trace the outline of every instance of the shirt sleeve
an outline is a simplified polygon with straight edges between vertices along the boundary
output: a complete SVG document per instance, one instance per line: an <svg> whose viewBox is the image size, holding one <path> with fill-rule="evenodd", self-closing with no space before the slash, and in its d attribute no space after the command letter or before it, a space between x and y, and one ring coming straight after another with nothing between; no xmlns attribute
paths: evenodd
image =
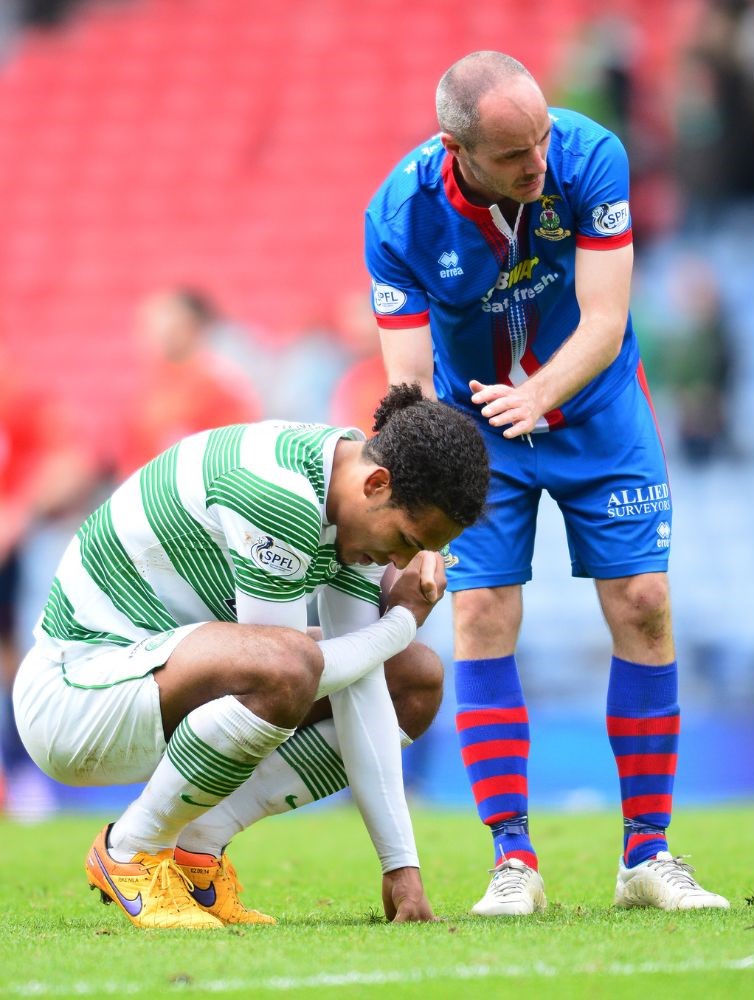
<svg viewBox="0 0 754 1000"><path fill-rule="evenodd" d="M632 240L632 228L629 198L629 166L627 154L621 142L614 134L607 132L595 144L580 172L577 189L576 214L576 243L578 247L589 249L613 249L630 244Z"/></svg>
<svg viewBox="0 0 754 1000"><path fill-rule="evenodd" d="M422 288L406 262L394 236L385 224L377 221L371 209L366 215L365 242L366 264L372 280L372 304L378 327L385 329L413 328L429 323L429 304L426 291Z"/></svg>
<svg viewBox="0 0 754 1000"><path fill-rule="evenodd" d="M239 620L258 619L260 609L250 599L269 604L299 604L306 601L306 577L318 547L321 528L321 513L314 493L298 492L257 476L247 469L240 466L216 478L207 491L207 506L211 507L225 538L232 564L236 592L237 612L242 606L247 617ZM264 623L272 624L269 610ZM300 612L296 611L292 614L297 621Z"/></svg>
<svg viewBox="0 0 754 1000"><path fill-rule="evenodd" d="M381 665L354 683L330 696L342 757L352 793L379 857L383 873L405 866L418 867L418 857L403 784L399 727L384 675L385 668ZM379 608L375 603L327 586L320 596L320 621L326 638L342 635L372 623L379 618ZM379 587L379 580L384 571L382 567L359 567L362 576Z"/></svg>
<svg viewBox="0 0 754 1000"><path fill-rule="evenodd" d="M307 602L303 597L293 601L277 602L270 601L250 596L241 591L236 591L236 607L238 622L243 624L273 626L293 628L301 632L306 632L308 623L307 610Z"/></svg>

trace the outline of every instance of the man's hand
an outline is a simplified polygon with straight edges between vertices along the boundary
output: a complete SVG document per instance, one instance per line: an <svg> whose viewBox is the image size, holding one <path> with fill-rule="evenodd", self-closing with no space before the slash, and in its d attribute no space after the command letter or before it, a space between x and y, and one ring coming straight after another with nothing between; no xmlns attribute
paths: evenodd
<svg viewBox="0 0 754 1000"><path fill-rule="evenodd" d="M443 596L446 588L446 581L443 557L437 552L421 551L411 561L392 585L387 596L387 609L400 604L412 612L417 621L417 625L421 626L428 616L432 608Z"/></svg>
<svg viewBox="0 0 754 1000"><path fill-rule="evenodd" d="M493 428L510 425L502 434L507 438L512 438L531 433L544 411L537 398L536 384L529 380L516 387L499 384L495 385L486 385L474 379L469 384L472 391L471 401L475 404L482 406L481 413Z"/></svg>
<svg viewBox="0 0 754 1000"><path fill-rule="evenodd" d="M383 907L387 919L392 922L428 922L437 920L426 897L418 868L406 867L393 870L383 875L382 888Z"/></svg>

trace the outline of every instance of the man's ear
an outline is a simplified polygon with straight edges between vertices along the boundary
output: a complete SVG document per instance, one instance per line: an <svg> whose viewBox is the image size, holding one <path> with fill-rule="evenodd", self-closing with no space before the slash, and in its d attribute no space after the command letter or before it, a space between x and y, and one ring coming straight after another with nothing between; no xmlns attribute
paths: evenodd
<svg viewBox="0 0 754 1000"><path fill-rule="evenodd" d="M391 475L389 470L384 467L377 467L370 472L364 483L364 494L367 498L376 497L386 500L390 499L391 491Z"/></svg>
<svg viewBox="0 0 754 1000"><path fill-rule="evenodd" d="M440 132L440 140L447 152L457 157L461 148L461 144L450 134L446 132Z"/></svg>

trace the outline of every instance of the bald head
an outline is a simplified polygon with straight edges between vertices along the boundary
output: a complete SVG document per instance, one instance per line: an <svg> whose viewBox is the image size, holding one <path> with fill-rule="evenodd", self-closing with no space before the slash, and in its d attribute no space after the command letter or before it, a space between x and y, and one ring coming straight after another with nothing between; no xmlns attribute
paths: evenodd
<svg viewBox="0 0 754 1000"><path fill-rule="evenodd" d="M544 104L544 98L539 87L531 74L522 63L510 56L496 51L479 51L467 55L452 65L441 78L436 93L436 108L440 129L468 149L473 149L484 136L488 109L501 103L513 103L518 105L520 100Z"/></svg>

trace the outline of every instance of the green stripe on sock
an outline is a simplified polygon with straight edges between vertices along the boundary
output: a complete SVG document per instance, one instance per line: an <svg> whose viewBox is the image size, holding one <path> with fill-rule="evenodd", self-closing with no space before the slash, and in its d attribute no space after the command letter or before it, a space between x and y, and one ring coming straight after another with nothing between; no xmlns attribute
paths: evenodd
<svg viewBox="0 0 754 1000"><path fill-rule="evenodd" d="M199 738L184 717L167 744L167 757L185 780L206 793L223 799L250 778L259 760L240 762L225 756Z"/></svg>
<svg viewBox="0 0 754 1000"><path fill-rule="evenodd" d="M278 750L285 761L299 776L315 800L326 797L348 786L348 780L342 760L313 725L296 731Z"/></svg>

